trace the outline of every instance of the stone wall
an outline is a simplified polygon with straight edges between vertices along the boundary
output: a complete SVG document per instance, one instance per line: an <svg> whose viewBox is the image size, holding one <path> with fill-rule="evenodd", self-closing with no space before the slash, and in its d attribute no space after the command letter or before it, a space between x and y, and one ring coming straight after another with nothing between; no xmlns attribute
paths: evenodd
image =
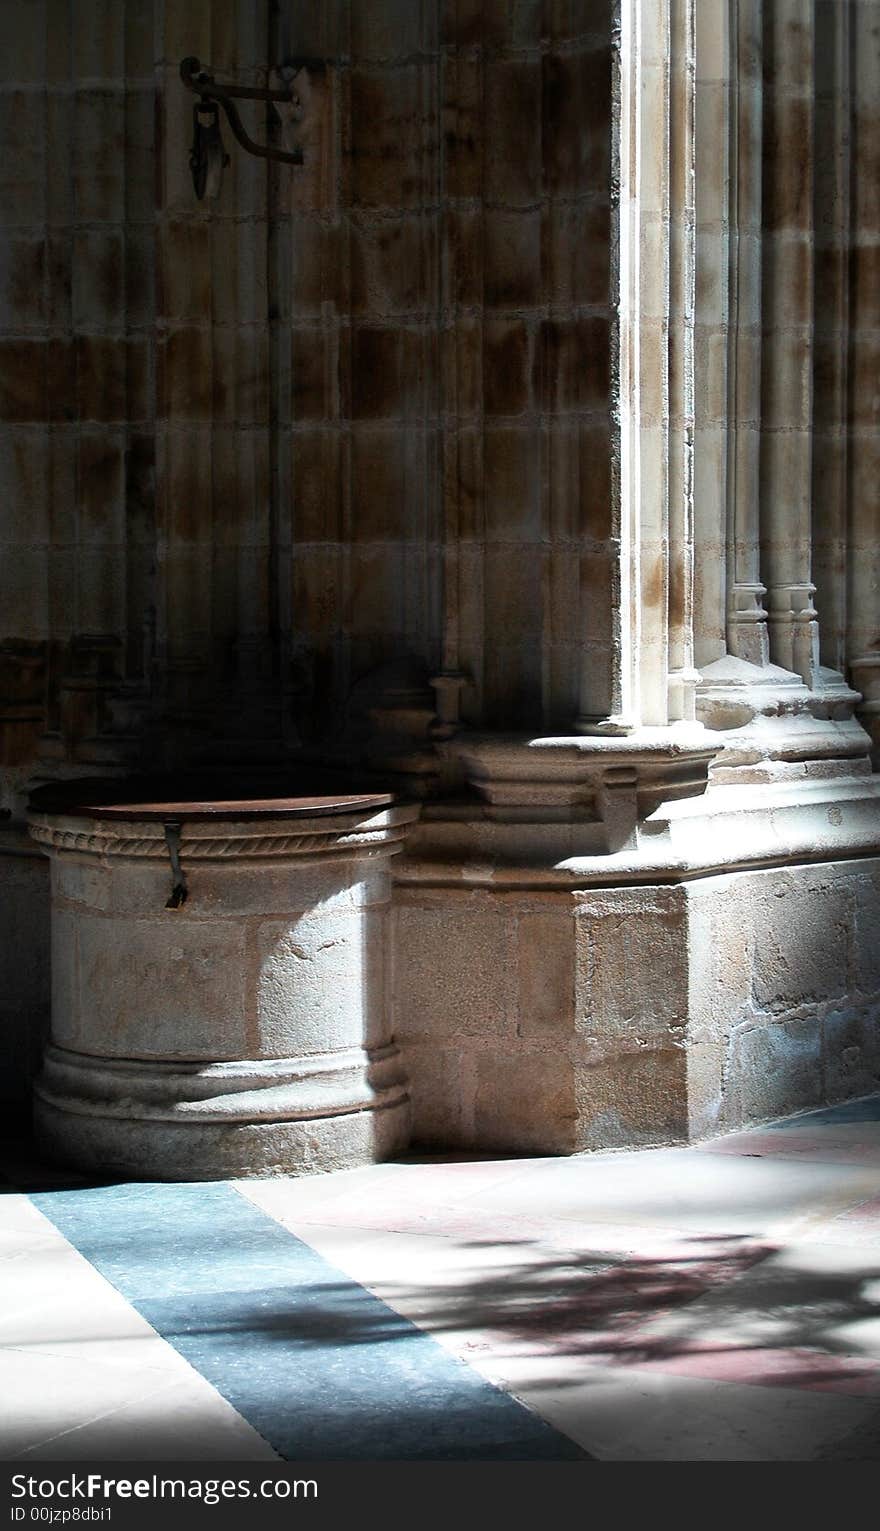
<svg viewBox="0 0 880 1531"><path fill-rule="evenodd" d="M877 855L877 784L866 753L877 726L876 343L877 158L880 7L876 0L266 0L1 0L9 18L0 85L0 474L4 555L0 635L0 855L4 949L15 954L0 1003L9 1094L23 1101L48 1010L46 867L22 832L27 786L50 777L212 762L243 770L318 760L364 769L427 804L398 877L396 1025L407 1046L418 1133L424 1141L538 1149L689 1135L874 1085L876 980L828 955L827 992L809 997L807 927L834 952L877 919L876 887L859 859ZM265 163L233 143L217 200L196 200L188 167L193 101L178 73L185 55L240 85L264 85L286 59L300 67L302 169ZM255 139L281 144L281 123L261 104L241 108ZM824 877L843 899L833 919L767 923L768 913L830 907ZM747 953L720 986L705 973L730 936ZM704 854L701 833L728 847L720 861Z"/></svg>
<svg viewBox="0 0 880 1531"><path fill-rule="evenodd" d="M363 691L414 689L433 714L432 675L464 676L464 709L470 721L563 727L577 706L584 645L594 654L598 688L608 641L608 553L611 74L609 5L301 4L270 14L247 4L33 4L17 14L4 64L3 451L8 561L0 642L3 762L8 767L186 759L207 751L275 756L304 742L325 745ZM235 146L216 202L195 200L187 164L193 99L178 80L179 58L196 53L221 77L265 81L267 51L311 60L302 171L267 167ZM582 611L580 561L595 592ZM250 107L249 128L261 137L263 108Z"/></svg>
<svg viewBox="0 0 880 1531"><path fill-rule="evenodd" d="M27 783L55 775L212 760L278 762L303 747L348 759L363 753L368 708L391 711L372 755L396 763L400 703L407 763L435 715L429 678L444 674L471 719L561 725L576 706L581 642L600 654L608 643L605 580L582 615L578 562L599 573L607 560L610 72L608 5L509 6L373 1L264 7L224 0L201 4L31 0L10 10L0 95L2 238L0 449L4 556L0 665L0 786L12 816L10 892L26 877L31 918L46 945L44 877L17 828ZM187 164L193 99L179 82L178 62L189 53L237 83L266 82L266 65L290 56L311 60L302 171L271 169L234 146L217 201L196 201ZM48 1003L47 979L37 971L5 986L5 1030L18 1057ZM242 108L254 137L273 130L260 107Z"/></svg>
<svg viewBox="0 0 880 1531"><path fill-rule="evenodd" d="M522 870L503 888L442 886L440 869L421 869L424 886L404 882L394 910L394 1025L411 1073L414 1140L423 1147L568 1153L585 1149L700 1139L815 1105L869 1093L880 1088L877 915L880 862L876 859L714 874L678 884L560 887L528 887Z"/></svg>

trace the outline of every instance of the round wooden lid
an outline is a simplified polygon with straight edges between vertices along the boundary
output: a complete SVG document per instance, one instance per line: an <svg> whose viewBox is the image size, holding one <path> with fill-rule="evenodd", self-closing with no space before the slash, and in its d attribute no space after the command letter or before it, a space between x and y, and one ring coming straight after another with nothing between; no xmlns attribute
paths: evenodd
<svg viewBox="0 0 880 1531"><path fill-rule="evenodd" d="M171 776L162 778L96 779L50 783L34 790L28 805L33 812L106 820L192 821L218 819L251 820L263 817L305 818L381 809L394 803L394 794L372 792L316 791L313 781L300 795L283 791L279 783L256 782L236 783L221 779Z"/></svg>

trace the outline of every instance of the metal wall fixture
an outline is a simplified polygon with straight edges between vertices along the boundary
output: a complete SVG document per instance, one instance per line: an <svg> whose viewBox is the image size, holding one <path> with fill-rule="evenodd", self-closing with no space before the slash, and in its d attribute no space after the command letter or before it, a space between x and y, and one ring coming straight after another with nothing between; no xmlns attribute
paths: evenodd
<svg viewBox="0 0 880 1531"><path fill-rule="evenodd" d="M285 149L258 143L246 132L235 104L237 99L262 101L286 105L290 110L277 114L286 120L301 121L304 114L304 102L297 84L298 66L288 65L273 74L284 83L283 88L260 88L221 84L202 68L199 59L191 56L184 59L179 67L183 84L200 98L193 107L193 141L189 160L196 196L200 199L218 197L223 169L230 161L221 137L219 115L221 106L237 142L249 153L270 160L293 165L303 164L302 148Z"/></svg>

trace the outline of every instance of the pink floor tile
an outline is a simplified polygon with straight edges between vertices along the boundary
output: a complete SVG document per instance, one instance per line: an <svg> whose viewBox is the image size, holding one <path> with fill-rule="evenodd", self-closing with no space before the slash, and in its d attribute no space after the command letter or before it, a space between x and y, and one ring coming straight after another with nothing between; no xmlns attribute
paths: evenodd
<svg viewBox="0 0 880 1531"><path fill-rule="evenodd" d="M850 1127L835 1131L826 1127L818 1127L800 1132L793 1129L748 1132L696 1145L696 1152L749 1157L812 1159L829 1164L847 1164L880 1165L880 1135L865 1136L864 1131Z"/></svg>
<svg viewBox="0 0 880 1531"><path fill-rule="evenodd" d="M837 1393L853 1396L880 1396L880 1364L863 1358L837 1355L817 1350L727 1347L723 1344L687 1345L670 1354L639 1357L638 1350L632 1348L608 1359L611 1364L632 1366L635 1370L694 1377L721 1382Z"/></svg>

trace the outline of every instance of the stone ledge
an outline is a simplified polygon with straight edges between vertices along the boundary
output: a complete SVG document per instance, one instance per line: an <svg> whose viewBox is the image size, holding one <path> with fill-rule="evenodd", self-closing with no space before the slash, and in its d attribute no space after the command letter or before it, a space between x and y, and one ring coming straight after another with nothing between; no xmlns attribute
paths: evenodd
<svg viewBox="0 0 880 1531"><path fill-rule="evenodd" d="M418 817L418 806L389 808L365 818L357 813L297 820L295 830L289 818L273 818L270 813L258 820L241 820L233 817L180 824L180 855L201 860L217 860L354 853L375 848L400 849L408 825ZM137 858L166 858L165 823L138 817L110 822L88 817L32 812L28 818L31 838L50 849L104 857Z"/></svg>
<svg viewBox="0 0 880 1531"><path fill-rule="evenodd" d="M429 812L412 831L406 855L396 863L395 880L398 885L575 889L578 885L681 882L725 872L873 856L880 852L880 777L858 775L848 779L709 786L701 796L663 803L636 826L629 841L614 851L597 845L596 825L532 821L521 823L494 822L477 806L466 819L460 812L449 821Z"/></svg>
<svg viewBox="0 0 880 1531"><path fill-rule="evenodd" d="M610 853L634 842L637 823L663 802L704 792L708 779L709 766L720 745L701 725L675 724L667 727L644 728L627 735L590 735L534 737L514 735L461 735L451 746L463 765L468 781L486 803L486 815L495 821L522 824L576 822L599 826L593 833L596 853Z"/></svg>

